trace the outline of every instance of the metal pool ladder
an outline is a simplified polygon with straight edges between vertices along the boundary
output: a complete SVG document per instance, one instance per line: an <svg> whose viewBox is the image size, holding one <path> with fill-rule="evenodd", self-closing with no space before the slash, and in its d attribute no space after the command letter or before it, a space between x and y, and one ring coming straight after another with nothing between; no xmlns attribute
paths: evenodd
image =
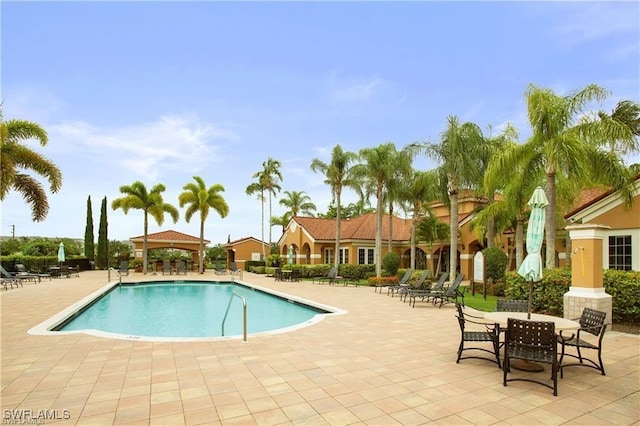
<svg viewBox="0 0 640 426"><path fill-rule="evenodd" d="M230 306L233 300L234 296L239 298L242 302L243 306L243 343L247 343L247 306L245 298L233 292L230 297L222 323L221 327L222 327L221 333L223 337L224 335L225 323L229 312Z"/></svg>

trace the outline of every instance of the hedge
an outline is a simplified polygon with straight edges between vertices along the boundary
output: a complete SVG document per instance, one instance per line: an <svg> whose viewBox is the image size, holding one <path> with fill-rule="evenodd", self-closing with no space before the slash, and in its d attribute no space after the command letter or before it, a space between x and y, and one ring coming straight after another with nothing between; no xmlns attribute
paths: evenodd
<svg viewBox="0 0 640 426"><path fill-rule="evenodd" d="M635 271L603 270L603 282L606 293L612 296L612 320L616 322L627 322L636 323L640 322L640 273ZM571 284L571 270L567 268L558 268L554 269L544 269L543 274L543 281L534 284L532 303L532 309L536 312L545 313L557 316L563 316L564 294L569 291ZM529 291L529 283L513 271L506 274L506 285L505 293L508 299L528 299Z"/></svg>

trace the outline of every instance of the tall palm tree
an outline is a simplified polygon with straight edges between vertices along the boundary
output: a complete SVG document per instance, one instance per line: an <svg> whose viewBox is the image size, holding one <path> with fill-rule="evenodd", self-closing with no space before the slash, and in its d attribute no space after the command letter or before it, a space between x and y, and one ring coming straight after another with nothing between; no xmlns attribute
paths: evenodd
<svg viewBox="0 0 640 426"><path fill-rule="evenodd" d="M148 220L149 214L153 218L160 227L164 221L164 214L168 213L175 224L178 220L180 212L172 205L164 202L162 194L166 189L163 184L157 184L148 191L145 185L141 181L137 181L130 185L120 186L119 191L126 196L121 198L113 199L112 204L112 210L122 209L126 215L130 209L142 210L144 215L143 259L143 273L147 274L147 260Z"/></svg>
<svg viewBox="0 0 640 426"><path fill-rule="evenodd" d="M416 269L416 235L417 225L428 211L427 204L437 198L437 175L435 171L415 171L403 191L402 197L411 207L412 218L411 235L411 267Z"/></svg>
<svg viewBox="0 0 640 426"><path fill-rule="evenodd" d="M339 255L341 232L341 200L342 192L345 187L355 187L356 185L352 171L352 165L356 162L358 157L355 153L348 151L343 151L342 147L338 144L333 148L330 163L326 163L316 158L311 161L311 170L315 172L321 172L326 176L325 183L329 185L331 189L333 200L336 206L336 223L334 259L334 266L338 267L339 263Z"/></svg>
<svg viewBox="0 0 640 426"><path fill-rule="evenodd" d="M285 231L286 226L289 222L292 216L290 211L286 211L282 216L273 216L270 221L270 225L273 226L281 226L282 228L282 233L286 232Z"/></svg>
<svg viewBox="0 0 640 426"><path fill-rule="evenodd" d="M504 130L499 135L486 137L480 147L480 173L479 175L480 181L475 184L481 195L485 197L489 207L495 200L496 192L499 188L499 186L487 184L492 184L495 182L484 182L484 176L491 160L494 156L500 154L508 144L515 142L518 138L515 128L509 123ZM493 216L487 216L486 225L486 234L480 237L482 241L486 236L487 247L494 247L496 238L496 224ZM510 179L507 175L504 179Z"/></svg>
<svg viewBox="0 0 640 426"><path fill-rule="evenodd" d="M49 210L49 205L46 192L40 182L24 171L30 170L45 178L49 184L49 190L53 193L57 193L62 186L62 173L55 164L45 157L26 146L21 142L31 139L37 140L41 146L46 146L48 142L48 136L46 132L41 126L34 122L23 120L3 120L1 105L0 106L0 200L4 200L10 191L14 190L22 195L26 202L30 205L33 222L42 222L46 217Z"/></svg>
<svg viewBox="0 0 640 426"><path fill-rule="evenodd" d="M314 213L317 209L314 203L312 202L310 197L303 191L284 191L285 198L282 198L279 202L279 204L287 208L290 215L290 217L297 216L301 213L308 216L314 216Z"/></svg>
<svg viewBox="0 0 640 426"><path fill-rule="evenodd" d="M377 200L376 207L376 219L375 244L374 255L376 267L376 275L380 278L382 269L382 218L386 193L389 183L395 175L395 157L397 153L395 145L391 142L388 142L373 148L363 148L359 153L363 163L354 166L354 174L358 179L362 180L367 191L375 194Z"/></svg>
<svg viewBox="0 0 640 426"><path fill-rule="evenodd" d="M385 195L388 206L388 240L387 249L389 253L392 249L393 226L394 204L399 203L403 208L406 201L405 196L407 188L407 183L411 178L413 171L412 167L413 157L413 152L409 148L399 151L394 152L392 161L394 169L387 184Z"/></svg>
<svg viewBox="0 0 640 426"><path fill-rule="evenodd" d="M261 241L263 260L266 260L266 255L264 241L264 205L265 199L264 194L265 188L260 177L257 182L252 183L248 185L245 191L247 195L252 195L256 194L261 203Z"/></svg>
<svg viewBox="0 0 640 426"><path fill-rule="evenodd" d="M204 225L211 209L217 212L221 218L225 218L229 212L229 207L221 192L225 192L222 184L214 184L207 189L204 180L198 176L194 176L195 183L187 183L183 188L185 192L181 193L178 198L180 208L189 205L185 213L185 220L188 223L194 214L199 213L200 217L199 254L199 274L204 273Z"/></svg>
<svg viewBox="0 0 640 426"><path fill-rule="evenodd" d="M263 164L263 170L253 175L254 178L258 178L269 196L269 221L271 221L272 216L272 196L282 189L279 184L282 180L282 175L280 171L281 162L270 157ZM272 247L272 229L269 225L269 246Z"/></svg>
<svg viewBox="0 0 640 426"><path fill-rule="evenodd" d="M454 281L457 269L457 250L459 229L458 216L458 195L461 190L471 188L480 181L481 171L481 165L480 161L482 144L484 140L481 129L475 124L468 122L460 125L458 118L451 115L448 119L448 125L438 144L428 143L424 147L428 156L440 162L439 172L447 186L447 192L450 209L450 280Z"/></svg>
<svg viewBox="0 0 640 426"><path fill-rule="evenodd" d="M598 85L589 85L582 89L561 97L550 90L530 85L526 92L529 122L533 133L526 143L500 157L500 163L495 165L494 173L512 173L515 163L521 168L544 172L546 177L545 190L549 203L545 220L545 233L546 249L545 264L547 268L555 267L555 248L558 208L557 184L564 179L568 186L575 188L578 183L609 185L620 193L627 206L632 202L632 183L629 169L625 167L619 156L612 152L606 152L599 148L612 138L621 141L634 137L628 126L626 132L620 131L623 126L609 126L604 124L598 118L582 114L590 102L603 100L608 92Z"/></svg>
<svg viewBox="0 0 640 426"><path fill-rule="evenodd" d="M502 195L499 201L490 204L476 215L475 222L481 224L487 222L489 217L505 225L501 229L512 225L515 229L515 265L518 270L524 258L524 223L527 218L529 208L527 203L535 188L544 183L544 174L538 170L523 167L518 164L511 164L509 174L498 173L503 157L508 158L512 157L511 151L518 148L517 143L509 142L500 152L495 154L489 163L484 178L485 188L494 188L500 191Z"/></svg>

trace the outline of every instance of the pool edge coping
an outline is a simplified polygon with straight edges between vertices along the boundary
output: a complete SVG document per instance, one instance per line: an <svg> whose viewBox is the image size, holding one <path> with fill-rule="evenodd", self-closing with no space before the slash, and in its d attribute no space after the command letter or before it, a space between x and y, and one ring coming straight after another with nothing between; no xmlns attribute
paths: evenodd
<svg viewBox="0 0 640 426"><path fill-rule="evenodd" d="M53 331L52 329L58 326L92 302L120 284L126 285L135 283L121 283L117 281L112 281L74 303L28 330L28 335L60 336L78 334L84 334L104 338L133 341L158 342L208 342L238 340L242 340L242 335L207 337L160 337L129 335L107 332L94 329L88 329L64 331ZM230 279L232 280L192 280L196 282L225 283L240 284L275 296L327 311L327 313L317 313L310 319L298 324L273 330L248 334L248 337L257 337L267 335L284 333L307 327L318 323L328 316L343 315L349 312L346 310L314 301L247 282L243 280ZM136 283L146 283L144 281L136 281ZM155 279L147 282L155 282ZM185 280L174 280L174 282Z"/></svg>

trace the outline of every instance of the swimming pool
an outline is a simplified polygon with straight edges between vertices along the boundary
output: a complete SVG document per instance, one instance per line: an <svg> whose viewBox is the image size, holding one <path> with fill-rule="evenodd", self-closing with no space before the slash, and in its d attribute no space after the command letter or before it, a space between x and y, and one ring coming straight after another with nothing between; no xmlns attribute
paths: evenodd
<svg viewBox="0 0 640 426"><path fill-rule="evenodd" d="M251 335L282 332L314 324L329 314L341 313L339 309L326 306L241 282L186 281L152 281L109 285L37 327L28 332L32 334L84 333L108 337L145 340L189 340L231 338L240 338L243 334L243 309L241 297L247 301L247 332ZM224 337L222 324L228 306L229 310L224 323Z"/></svg>

